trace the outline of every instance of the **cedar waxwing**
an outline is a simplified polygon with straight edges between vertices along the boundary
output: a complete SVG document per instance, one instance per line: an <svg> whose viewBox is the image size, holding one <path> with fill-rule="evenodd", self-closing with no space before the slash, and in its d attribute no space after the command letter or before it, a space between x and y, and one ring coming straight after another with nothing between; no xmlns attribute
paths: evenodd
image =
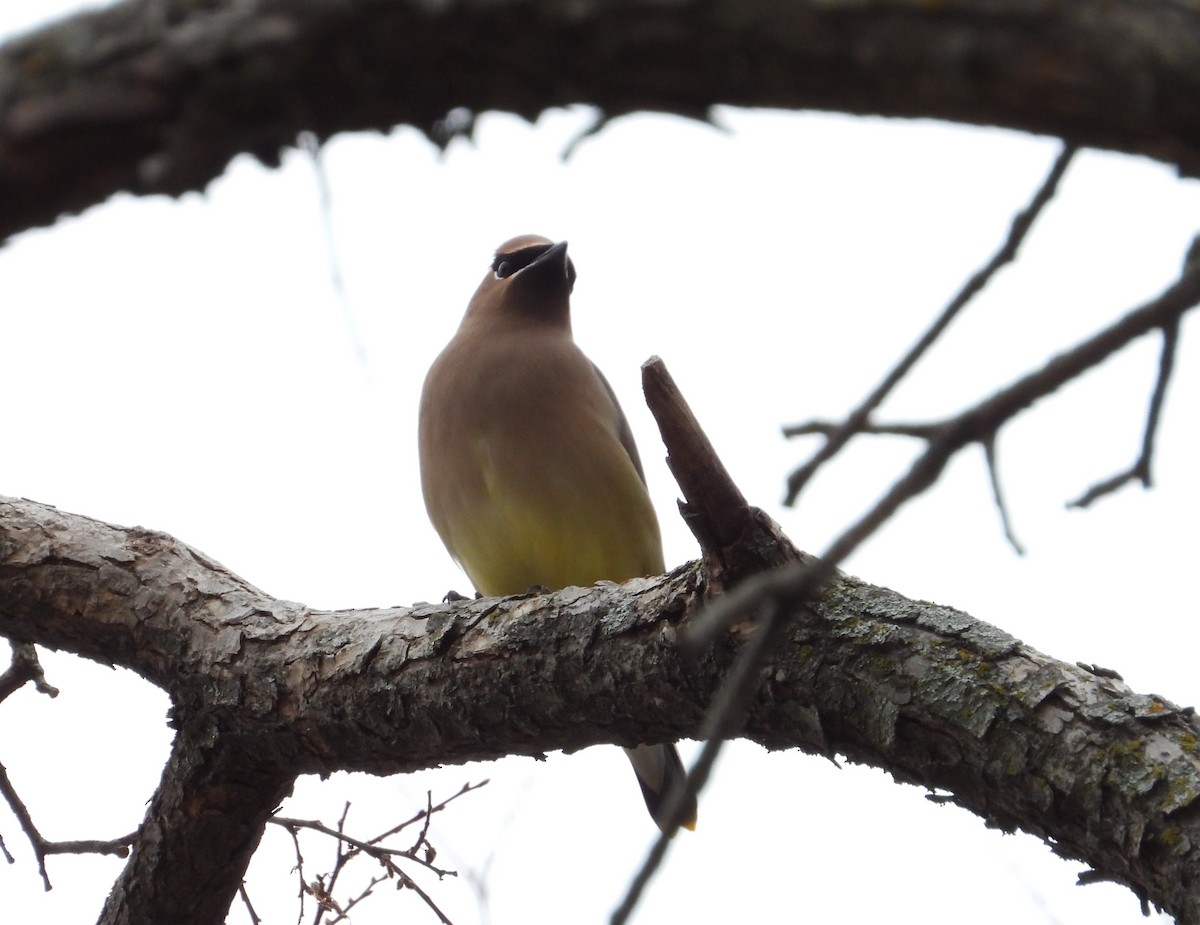
<svg viewBox="0 0 1200 925"><path fill-rule="evenodd" d="M490 596L524 593L537 585L551 590L664 572L659 529L629 425L608 382L573 342L568 302L576 274L565 244L528 234L501 244L487 274L469 304L458 331L433 364L424 383L419 412L419 453L424 500L433 526L480 593ZM673 744L626 748L652 818L664 829L665 794L684 783L685 771ZM684 817L688 828L695 827L694 799Z"/></svg>

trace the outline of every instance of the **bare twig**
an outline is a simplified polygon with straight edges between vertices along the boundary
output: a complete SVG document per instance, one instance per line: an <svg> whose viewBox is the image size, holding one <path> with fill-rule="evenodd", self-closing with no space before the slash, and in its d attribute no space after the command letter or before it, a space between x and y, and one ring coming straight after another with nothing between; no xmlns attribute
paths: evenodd
<svg viewBox="0 0 1200 925"><path fill-rule="evenodd" d="M928 423L907 424L901 423L882 423L866 422L857 430L857 434L904 436L928 440L936 426ZM817 435L832 436L844 428L845 423L816 420L812 420L800 424L789 426L787 430L787 436Z"/></svg>
<svg viewBox="0 0 1200 925"><path fill-rule="evenodd" d="M292 870L297 873L299 884L298 894L299 906L297 925L302 922L305 910L305 898L309 891L304 875L304 861L298 835L298 829L292 828L286 828L292 839L296 857L296 863Z"/></svg>
<svg viewBox="0 0 1200 925"><path fill-rule="evenodd" d="M1001 487L996 459L996 434L993 433L982 440L989 477L994 501L1000 515L1005 536L1014 551L1019 555L1024 555L1025 549L1017 539L1013 530L1011 520Z"/></svg>
<svg viewBox="0 0 1200 925"><path fill-rule="evenodd" d="M371 375L367 351L354 314L344 282L343 267L333 226L332 187L320 153L320 141L314 133L306 131L297 136L297 146L307 154L311 162L318 191L321 226L324 238L331 286L341 312L343 325L356 360L370 383Z"/></svg>
<svg viewBox="0 0 1200 925"><path fill-rule="evenodd" d="M30 812L15 790L4 766L0 763L0 791L25 833L33 849L45 890L53 889L45 865L46 856L58 854L81 854L92 853L127 857L138 833L135 831L119 838L110 840L91 840L49 841L42 836L33 821ZM5 855L11 864L13 860L5 849Z"/></svg>
<svg viewBox="0 0 1200 925"><path fill-rule="evenodd" d="M252 925L261 925L262 920L256 912L251 902L243 882L239 887L239 894L246 908L251 920Z"/></svg>
<svg viewBox="0 0 1200 925"><path fill-rule="evenodd" d="M12 652L12 661L9 667L0 678L0 702L5 699L29 681L33 681L38 692L53 698L58 696L59 690L47 683L34 644L10 641Z"/></svg>
<svg viewBox="0 0 1200 925"><path fill-rule="evenodd" d="M330 925L335 925L339 922L348 919L348 913L358 904L373 894L375 887L389 879L386 873L371 878L366 887L361 891L359 895L349 900L335 918L330 920Z"/></svg>
<svg viewBox="0 0 1200 925"><path fill-rule="evenodd" d="M417 847L402 849L385 847L370 841L360 840L338 829L331 828L316 820L308 820L277 816L271 818L269 822L290 829L308 829L331 837L377 860L398 857L413 861L425 867L440 877L447 876L457 876L456 872L438 868L417 855Z"/></svg>
<svg viewBox="0 0 1200 925"><path fill-rule="evenodd" d="M337 912L339 918L345 915L340 905L334 903L332 894L350 856L343 841L335 838L335 858L333 866L327 875L319 876L316 881L320 888L319 892L314 889L309 891L318 899L317 907L313 920L313 925L319 925L326 912L332 910ZM346 820L350 810L350 802L346 801L337 824L337 833L344 833Z"/></svg>
<svg viewBox="0 0 1200 925"><path fill-rule="evenodd" d="M1075 145L1065 143L1046 178L1027 207L1015 216L1004 244L988 263L973 275L927 331L883 380L837 429L826 434L826 442L810 460L789 476L784 504L793 505L799 494L823 464L843 448L852 437L864 430L874 412L915 364L936 341L956 316L1003 266L1015 259L1020 247L1039 214L1054 196L1057 186L1075 154ZM789 437L812 432L804 426L784 428L784 435Z"/></svg>
<svg viewBox="0 0 1200 925"><path fill-rule="evenodd" d="M701 736L703 744L700 754L689 770L685 789L670 792L664 813L670 824L661 831L610 920L611 925L624 925L635 908L645 889L665 858L667 850L682 820L684 809L706 784L717 757L726 740L736 733L744 720L750 700L758 686L760 667L771 656L778 627L786 623L779 618L778 603L770 602L751 641L741 651L735 667L721 688L706 718L706 724Z"/></svg>
<svg viewBox="0 0 1200 925"><path fill-rule="evenodd" d="M351 804L346 802L335 829L315 820L273 816L268 821L287 830L293 839L297 861L295 868L300 880L300 910L298 921L304 920L304 895L313 896L317 906L312 925L319 925L327 913L331 914L330 925L347 919L349 911L373 894L376 887L385 880L397 879L397 888L407 887L412 889L443 922L449 921L429 896L395 862L400 859L413 862L442 878L446 876L457 876L457 872L441 868L434 864L437 853L428 839L431 817L460 797L485 785L488 781L464 784L459 791L434 805L430 791L426 795L426 807L405 821L370 839L360 839L347 833L346 826ZM319 875L309 883L304 877L304 861L299 842L300 830L310 830L334 839L336 846L335 861L328 873ZM363 855L371 857L383 867L385 874L373 877L357 895L347 901L338 901L334 895L341 875L355 858ZM424 822L415 840L409 848L391 848L381 843L385 840L417 822Z"/></svg>
<svg viewBox="0 0 1200 925"><path fill-rule="evenodd" d="M457 792L430 808L420 811L407 820L368 840L370 844L377 844L383 840L417 822L426 819L428 814L442 811L451 803L461 797L488 784L490 779L485 779L475 784L468 783L463 785Z"/></svg>
<svg viewBox="0 0 1200 925"><path fill-rule="evenodd" d="M1067 508L1085 508L1098 499L1115 491L1130 481L1140 481L1145 489L1152 486L1152 475L1151 471L1154 443L1167 386L1172 373L1177 350L1179 322L1176 317L1162 327L1163 340L1160 356L1158 372L1147 415L1139 457L1130 468L1092 486L1081 496L1067 504Z"/></svg>
<svg viewBox="0 0 1200 925"><path fill-rule="evenodd" d="M1148 332L1176 323L1183 314L1200 303L1200 259L1188 259L1178 280L1153 300L1129 311L1125 316L1069 350L1050 359L1043 367L1026 375L977 404L940 423L929 426L929 446L870 512L842 534L821 559L836 564L907 500L919 493L936 479L952 455L969 444L991 441L1002 426L1026 409ZM700 639L712 638L756 600L745 593L738 595L732 604L717 602L689 624L688 631ZM791 566L791 575L783 568L776 579L764 574L759 580L764 595L776 594L789 595L792 588L801 583L808 572Z"/></svg>

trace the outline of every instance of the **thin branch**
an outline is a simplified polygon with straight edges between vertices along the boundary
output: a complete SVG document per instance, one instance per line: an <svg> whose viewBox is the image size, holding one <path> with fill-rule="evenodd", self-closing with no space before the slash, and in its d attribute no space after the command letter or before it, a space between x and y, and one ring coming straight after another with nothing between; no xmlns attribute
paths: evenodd
<svg viewBox="0 0 1200 925"><path fill-rule="evenodd" d="M1013 529L1010 515L1001 488L996 457L996 434L991 434L982 440L989 477L995 504L1000 515L1005 536L1014 551L1019 555L1025 555L1025 549L1017 539Z"/></svg>
<svg viewBox="0 0 1200 925"><path fill-rule="evenodd" d="M313 920L313 925L319 925L326 912L334 908L341 917L343 913L340 907L333 902L332 896L341 873L344 869L350 855L342 839L335 839L335 860L332 868L327 875L328 882L322 877L318 877L317 881L321 887L320 894L314 893L318 899L317 908ZM350 802L346 801L337 823L337 833L344 833L345 825L351 806Z"/></svg>
<svg viewBox="0 0 1200 925"><path fill-rule="evenodd" d="M1200 236L1196 238L1178 280L1154 299L1132 310L1108 327L1048 361L1043 367L1026 375L977 404L940 423L929 426L930 439L926 450L873 508L834 542L821 560L836 566L844 557L906 501L923 491L936 479L953 454L970 444L994 440L999 429L1026 409L1145 334L1177 323L1182 315L1200 303ZM712 639L730 625L744 609L772 594L791 596L794 588L806 583L809 572L792 567L779 570L776 580L765 574L758 581L764 597L726 595L734 601L716 601L693 620L686 630L698 640Z"/></svg>
<svg viewBox="0 0 1200 925"><path fill-rule="evenodd" d="M377 885L387 879L399 879L399 886L410 886L440 918L445 918L427 893L415 885L409 876L396 865L395 860L401 858L418 864L441 878L458 875L456 871L440 868L434 864L437 852L427 839L432 816L460 797L487 784L486 779L478 783L466 783L455 793L437 804L433 804L431 792L427 791L425 809L367 841L347 834L346 826L351 804L346 803L334 829L317 820L292 818L276 815L266 820L287 830L293 839L297 861L295 868L299 875L301 905L298 921L304 918L304 895L311 895L316 901L317 907L312 925L319 925L327 912L332 914L330 925L348 918L349 911L371 895ZM306 881L303 870L304 861L299 842L299 832L302 828L333 838L337 848L333 866L327 874L318 875L311 883ZM334 896L341 875L355 858L363 854L379 861L386 875L374 877L358 895L345 902L338 902ZM411 847L403 849L387 847L380 842L419 821L424 823Z"/></svg>
<svg viewBox="0 0 1200 925"><path fill-rule="evenodd" d="M310 131L303 131L297 137L297 146L309 157L317 186L321 228L325 245L330 281L351 349L369 384L372 380L367 350L359 329L344 281L343 266L333 222L333 197L331 183L321 155L319 138Z"/></svg>
<svg viewBox="0 0 1200 925"><path fill-rule="evenodd" d="M304 876L304 861L299 840L298 830L294 828L286 828L292 839L297 862L292 869L297 873L299 881L298 897L299 901L299 909L297 919L297 925L302 922L305 910L305 898L309 891Z"/></svg>
<svg viewBox="0 0 1200 925"><path fill-rule="evenodd" d="M246 908L251 920L252 925L262 925L262 920L258 915L251 902L245 887L244 881L239 888L239 894Z"/></svg>
<svg viewBox="0 0 1200 925"><path fill-rule="evenodd" d="M1140 454L1138 458L1130 468L1090 487L1083 495L1067 504L1067 508L1086 508L1100 498L1115 491L1130 481L1139 480L1147 490L1152 484L1151 470L1154 444L1167 386L1173 371L1178 342L1179 322L1177 318L1169 321L1162 328L1163 338L1158 372L1147 415Z"/></svg>
<svg viewBox="0 0 1200 925"><path fill-rule="evenodd" d="M4 766L0 762L0 791L26 835L34 852L45 891L53 889L45 865L46 856L58 854L101 854L128 857L130 848L138 836L136 831L113 840L78 840L55 842L45 839L38 830L27 807L21 799L11 781ZM5 849L5 854L11 864L13 860Z"/></svg>
<svg viewBox="0 0 1200 925"><path fill-rule="evenodd" d="M405 849L389 848L353 837L344 832L331 828L316 820L307 820L288 817L272 817L269 822L290 829L308 829L331 837L376 859L401 857L422 865L439 876L457 876L457 872L439 868L425 861L415 854L416 849Z"/></svg>
<svg viewBox="0 0 1200 925"><path fill-rule="evenodd" d="M330 920L330 925L335 925L337 923L348 919L348 913L358 904L373 894L375 887L389 879L386 873L371 878L366 887L361 891L359 895L349 900L335 918Z"/></svg>
<svg viewBox="0 0 1200 925"><path fill-rule="evenodd" d="M45 841L42 846L45 856L61 854L99 854L125 858L129 856L130 850L139 833L135 830L123 836L108 840L89 840Z"/></svg>
<svg viewBox="0 0 1200 925"><path fill-rule="evenodd" d="M660 833L610 920L611 925L625 925L650 881L661 865L672 840L680 825L685 808L702 790L709 778L717 757L727 739L736 734L744 721L750 700L758 686L758 675L762 664L769 658L774 647L777 627L787 622L781 620L777 603L770 601L752 640L741 650L735 667L719 691L712 707L706 716L701 753L688 771L686 787L682 790L675 789L669 796L663 815L671 822Z"/></svg>
<svg viewBox="0 0 1200 925"><path fill-rule="evenodd" d="M415 854L423 844L427 844L427 837L432 818L433 812L432 798L431 791L427 790L427 806L424 815L423 825L417 837L409 851Z"/></svg>
<svg viewBox="0 0 1200 925"><path fill-rule="evenodd" d="M904 436L928 440L937 425L926 423L907 424L903 423L884 423L866 422L857 430L855 434ZM846 422L834 422L818 420L813 420L790 426L786 430L786 436L820 435L832 437L844 429Z"/></svg>
<svg viewBox="0 0 1200 925"><path fill-rule="evenodd" d="M440 812L453 802L466 794L483 787L490 783L490 779L485 779L475 784L468 783L463 784L460 790L430 808L420 811L409 819L368 840L371 845L376 844L416 822L427 819L429 814Z"/></svg>
<svg viewBox="0 0 1200 925"><path fill-rule="evenodd" d="M988 263L973 275L926 332L883 380L834 432L827 434L826 442L809 461L792 473L788 480L785 506L794 504L799 494L824 463L830 459L869 423L870 417L916 363L936 341L963 308L981 291L1001 268L1015 259L1024 240L1039 214L1054 196L1058 184L1075 154L1076 147L1065 142L1050 171L1028 206L1014 217L1005 242ZM789 437L812 432L802 426L784 428L784 435Z"/></svg>
<svg viewBox="0 0 1200 925"><path fill-rule="evenodd" d="M397 869L396 873L400 876L400 880L397 889L406 888L413 890L425 903L438 918L442 925L453 925L453 923L434 901L430 895L425 891L408 875Z"/></svg>

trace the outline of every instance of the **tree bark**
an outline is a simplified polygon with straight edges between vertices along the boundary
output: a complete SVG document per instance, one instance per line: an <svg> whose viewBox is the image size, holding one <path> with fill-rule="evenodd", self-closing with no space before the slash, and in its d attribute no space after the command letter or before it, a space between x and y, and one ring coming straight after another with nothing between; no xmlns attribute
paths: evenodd
<svg viewBox="0 0 1200 925"><path fill-rule="evenodd" d="M162 0L129 0L112 8L72 18L0 47L0 239L102 201L117 191L178 193L204 188L237 153L249 152L270 164L306 130L322 140L336 133L414 125L440 144L469 127L473 113L502 109L533 119L546 108L582 103L598 106L605 119L649 109L705 119L712 105L821 109L904 117L930 117L1056 135L1076 144L1143 154L1177 165L1183 174L1200 175L1200 8L1172 0L1071 0L1017 3L971 0L953 4L735 0L476 1L455 3L420 0L218 0L201 4Z"/></svg>
<svg viewBox="0 0 1200 925"><path fill-rule="evenodd" d="M297 774L349 770L396 773L443 763L693 736L751 625L740 623L699 660L685 662L675 644L675 629L710 597L702 569L693 563L664 576L537 596L327 613L269 597L188 546L157 532L113 526L25 500L0 499L0 634L130 668L171 693L177 740L131 859L110 897L103 922L220 923L266 819ZM1191 711L1130 690L1120 681L1050 659L998 629L945 606L923 603L842 575L796 621L754 701L743 735L772 749L794 748L883 767L899 780L925 786L1005 830L1024 829L1187 922L1200 922L1199 725Z"/></svg>

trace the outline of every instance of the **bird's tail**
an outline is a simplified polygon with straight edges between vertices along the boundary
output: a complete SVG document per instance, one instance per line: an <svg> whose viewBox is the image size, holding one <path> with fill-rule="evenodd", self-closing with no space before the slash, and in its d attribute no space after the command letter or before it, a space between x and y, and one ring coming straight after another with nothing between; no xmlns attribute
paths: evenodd
<svg viewBox="0 0 1200 925"><path fill-rule="evenodd" d="M670 795L676 790L682 790L686 784L686 772L675 746L669 743L654 745L641 745L635 748L624 749L632 764L651 816L660 829L666 831L669 821L666 816ZM682 814L680 825L689 830L694 830L697 818L697 807L695 797L690 796Z"/></svg>

